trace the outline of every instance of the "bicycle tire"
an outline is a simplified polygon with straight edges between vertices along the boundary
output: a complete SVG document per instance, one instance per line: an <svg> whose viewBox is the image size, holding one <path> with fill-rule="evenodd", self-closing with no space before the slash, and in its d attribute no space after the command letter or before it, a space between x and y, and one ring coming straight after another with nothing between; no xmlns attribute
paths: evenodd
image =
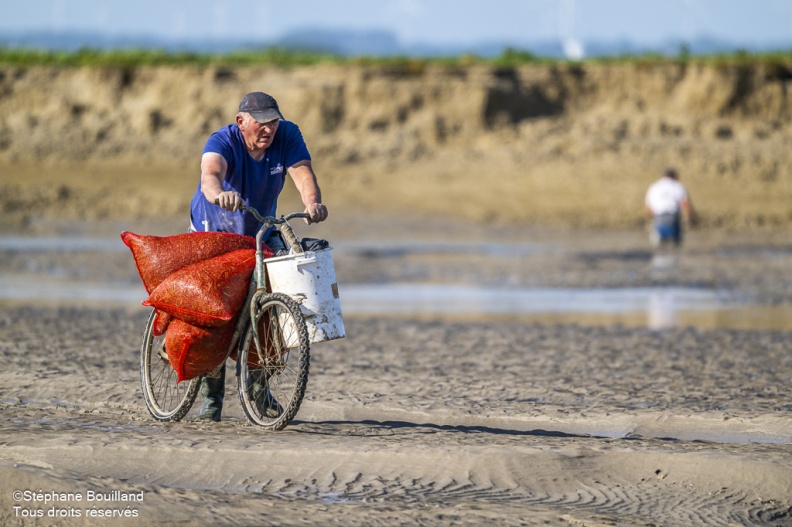
<svg viewBox="0 0 792 527"><path fill-rule="evenodd" d="M245 338L240 342L237 359L238 392L241 405L250 423L271 430L281 430L290 423L298 411L306 390L310 363L310 346L306 324L299 306L290 296L280 293L263 295L258 301L259 318L248 325ZM255 342L254 329L264 317L279 321L278 325L265 322L265 331L259 331L259 344Z"/></svg>
<svg viewBox="0 0 792 527"><path fill-rule="evenodd" d="M144 330L141 352L141 362L140 367L142 391L148 412L158 421L179 421L189 412L197 396L202 376L177 384L177 374L170 364L164 351L165 335L153 336L153 326L156 313L153 309Z"/></svg>

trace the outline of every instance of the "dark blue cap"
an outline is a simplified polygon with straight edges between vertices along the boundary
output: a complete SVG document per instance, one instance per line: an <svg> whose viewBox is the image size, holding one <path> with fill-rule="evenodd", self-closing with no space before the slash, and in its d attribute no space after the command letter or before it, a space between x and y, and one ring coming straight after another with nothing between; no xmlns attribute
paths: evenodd
<svg viewBox="0 0 792 527"><path fill-rule="evenodd" d="M284 119L280 111L276 100L271 96L262 92L253 92L247 94L242 100L239 105L239 112L249 113L258 123L263 123L279 119Z"/></svg>

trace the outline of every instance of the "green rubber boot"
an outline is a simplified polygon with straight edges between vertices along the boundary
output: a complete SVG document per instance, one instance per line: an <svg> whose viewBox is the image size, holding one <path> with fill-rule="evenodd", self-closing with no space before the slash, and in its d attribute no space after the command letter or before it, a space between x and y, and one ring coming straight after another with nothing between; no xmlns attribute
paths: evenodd
<svg viewBox="0 0 792 527"><path fill-rule="evenodd" d="M252 397L261 415L273 419L279 417L283 412L283 408L278 402L269 390L267 378L262 374L261 370L252 370L249 374L249 379L253 381L252 385L253 389Z"/></svg>
<svg viewBox="0 0 792 527"><path fill-rule="evenodd" d="M217 422L221 421L221 416L225 392L225 379L226 367L224 363L217 378L212 378L207 375L201 381L200 392L204 399L199 417L201 419L209 420Z"/></svg>

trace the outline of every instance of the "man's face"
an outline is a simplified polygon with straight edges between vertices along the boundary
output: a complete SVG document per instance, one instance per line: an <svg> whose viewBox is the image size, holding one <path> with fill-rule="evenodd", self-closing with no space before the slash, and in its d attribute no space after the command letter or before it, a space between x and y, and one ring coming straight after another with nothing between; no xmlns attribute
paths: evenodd
<svg viewBox="0 0 792 527"><path fill-rule="evenodd" d="M277 119L263 123L259 123L248 114L240 127L242 131L243 136L248 147L254 150L262 150L268 148L272 142L279 125L279 120Z"/></svg>

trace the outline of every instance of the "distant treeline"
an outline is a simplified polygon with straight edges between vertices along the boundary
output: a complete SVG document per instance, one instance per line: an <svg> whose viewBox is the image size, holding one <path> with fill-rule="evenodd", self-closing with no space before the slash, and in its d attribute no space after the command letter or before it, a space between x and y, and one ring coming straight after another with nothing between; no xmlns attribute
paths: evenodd
<svg viewBox="0 0 792 527"><path fill-rule="evenodd" d="M779 64L792 62L792 50L766 53L751 53L744 51L712 55L692 55L683 45L676 56L671 57L660 54L625 55L602 57L592 57L581 60L568 60L538 56L529 51L506 47L498 56L485 58L471 54L455 56L431 57L408 57L347 56L322 52L293 50L275 47L220 54L181 52L169 52L153 49L102 50L86 48L75 51L53 51L32 49L0 47L0 65L14 66L119 67L171 65L197 65L242 66L267 65L286 67L322 64L336 64L382 66L393 66L419 73L428 65L467 66L477 64L484 64L499 67L508 67L531 64L610 63L618 62L631 63L662 64L686 62L720 64Z"/></svg>

